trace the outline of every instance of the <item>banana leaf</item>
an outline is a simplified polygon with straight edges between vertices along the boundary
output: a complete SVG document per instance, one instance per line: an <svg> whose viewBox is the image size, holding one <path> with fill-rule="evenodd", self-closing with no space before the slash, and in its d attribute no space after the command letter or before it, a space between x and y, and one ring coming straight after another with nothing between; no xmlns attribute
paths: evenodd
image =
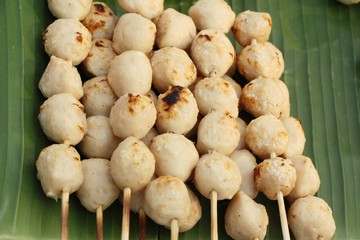
<svg viewBox="0 0 360 240"><path fill-rule="evenodd" d="M274 0L270 1L258 0L228 1L236 13L249 9L255 11L265 11L271 13L273 25L270 41L283 52L285 61L285 71L282 78L289 88L291 105L291 115L301 119L307 140L304 154L312 159L320 175L321 185L317 195L325 200L332 208L337 227L334 239L358 239L360 235L360 69L360 5L345 6L334 0ZM36 86L49 60L42 45L42 32L54 19L47 7L47 0L3 0L0 4L0 21L1 25L0 44L0 82L0 239L59 239L61 204L45 197L36 176L35 162L41 149L50 144L42 132L37 119L39 108L44 99ZM95 215L85 210L75 196L70 196L69 239L95 239ZM104 239L119 239L121 230L121 205L117 202L104 212ZM203 209L203 216L199 223L190 231L180 234L180 239L210 239L210 205L207 199L200 197ZM281 239L281 230L277 206L276 202L268 200L260 193L256 200L266 206L270 219L266 239ZM170 232L148 220L147 234L149 239L170 239ZM185 1L165 0L165 6L175 8L185 13L194 1ZM228 239L223 226L223 217L227 203L222 201L219 204L219 239ZM139 231L136 214L131 214L131 239L137 239ZM104 1L120 16L123 12L115 0Z"/></svg>

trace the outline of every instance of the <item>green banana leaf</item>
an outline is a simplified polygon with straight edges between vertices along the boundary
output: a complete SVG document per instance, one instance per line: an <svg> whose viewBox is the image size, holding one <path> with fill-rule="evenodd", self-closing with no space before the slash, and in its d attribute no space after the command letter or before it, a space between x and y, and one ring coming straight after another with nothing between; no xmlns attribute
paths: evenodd
<svg viewBox="0 0 360 240"><path fill-rule="evenodd" d="M270 40L284 53L286 69L282 78L290 90L291 114L301 120L307 139L304 155L311 157L321 177L321 185L317 195L325 200L332 208L337 227L334 239L358 239L360 235L360 58L360 5L345 6L334 0L234 0L229 2L236 13L246 10L265 11L272 15L273 27ZM39 108L44 99L36 86L49 60L42 45L42 31L54 20L47 7L47 0L2 0L0 4L0 22L1 26L0 41L0 131L0 239L59 239L61 204L45 197L36 176L35 162L41 149L50 144L42 132L37 119ZM95 214L85 211L75 196L70 196L69 235L70 239L95 239ZM121 203L116 203L104 212L104 239L119 239L121 230ZM180 234L180 239L210 239L210 205L208 200L201 197L203 216L199 223L190 231ZM270 219L266 239L281 239L281 231L277 203L267 199L260 193L256 200L266 206ZM147 232L149 239L169 239L170 232L148 220ZM193 1L182 1L170 0L165 2L165 7L172 7L186 13ZM227 202L220 201L219 206L219 239L228 239L223 226L223 216ZM138 215L131 214L131 239L138 239ZM123 13L115 0L105 0L119 15Z"/></svg>

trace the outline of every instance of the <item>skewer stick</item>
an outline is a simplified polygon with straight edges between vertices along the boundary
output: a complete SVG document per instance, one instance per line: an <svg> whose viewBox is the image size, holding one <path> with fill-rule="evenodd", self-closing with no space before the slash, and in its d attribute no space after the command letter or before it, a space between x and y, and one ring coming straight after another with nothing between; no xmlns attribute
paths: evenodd
<svg viewBox="0 0 360 240"><path fill-rule="evenodd" d="M179 228L177 219L172 219L171 222L171 240L178 240L179 232Z"/></svg>
<svg viewBox="0 0 360 240"><path fill-rule="evenodd" d="M139 240L146 240L146 215L142 207L141 209L140 207L139 212L139 219L140 233Z"/></svg>
<svg viewBox="0 0 360 240"><path fill-rule="evenodd" d="M96 237L97 240L103 240L103 206L101 205L99 205L96 210L96 222L97 226Z"/></svg>
<svg viewBox="0 0 360 240"><path fill-rule="evenodd" d="M290 240L290 237L288 225L287 216L285 208L284 201L283 193L281 191L277 193L277 198L279 210L281 225L283 237L284 240Z"/></svg>
<svg viewBox="0 0 360 240"><path fill-rule="evenodd" d="M218 240L218 220L217 203L217 192L214 190L212 190L210 194L211 210L211 240Z"/></svg>
<svg viewBox="0 0 360 240"><path fill-rule="evenodd" d="M130 208L131 194L131 190L129 187L125 187L124 189L123 196L123 207L122 226L122 230L121 239L124 240L129 240L129 234L130 216Z"/></svg>
<svg viewBox="0 0 360 240"><path fill-rule="evenodd" d="M68 221L69 203L69 193L68 191L64 191L62 192L61 211L61 240L67 240L68 238Z"/></svg>
<svg viewBox="0 0 360 240"><path fill-rule="evenodd" d="M281 191L277 193L277 199L279 210L281 225L283 237L284 240L290 240L290 237L288 225L287 216L285 208L283 193ZM270 158L275 158L276 156L277 155L273 152L270 153Z"/></svg>

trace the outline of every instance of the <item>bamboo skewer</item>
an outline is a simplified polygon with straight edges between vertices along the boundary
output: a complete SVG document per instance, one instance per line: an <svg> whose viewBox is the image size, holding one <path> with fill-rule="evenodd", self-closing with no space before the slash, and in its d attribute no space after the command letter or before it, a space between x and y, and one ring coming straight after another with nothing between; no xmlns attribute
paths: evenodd
<svg viewBox="0 0 360 240"><path fill-rule="evenodd" d="M146 240L146 215L142 207L141 209L140 207L139 212L139 219L140 233L139 240Z"/></svg>
<svg viewBox="0 0 360 240"><path fill-rule="evenodd" d="M128 240L129 238L130 219L130 210L131 194L131 190L129 187L125 187L123 193L123 207L122 226L122 230L121 239L124 240Z"/></svg>
<svg viewBox="0 0 360 240"><path fill-rule="evenodd" d="M68 221L69 203L69 193L68 191L64 191L62 192L61 211L61 240L68 240Z"/></svg>
<svg viewBox="0 0 360 240"><path fill-rule="evenodd" d="M100 204L96 210L96 222L97 226L96 237L97 240L103 240L103 206L101 205Z"/></svg>
<svg viewBox="0 0 360 240"><path fill-rule="evenodd" d="M178 240L179 234L179 230L178 221L176 219L172 219L171 222L171 240Z"/></svg>
<svg viewBox="0 0 360 240"><path fill-rule="evenodd" d="M218 220L217 203L217 192L214 190L212 190L210 194L211 194L210 198L211 206L211 240L218 240Z"/></svg>

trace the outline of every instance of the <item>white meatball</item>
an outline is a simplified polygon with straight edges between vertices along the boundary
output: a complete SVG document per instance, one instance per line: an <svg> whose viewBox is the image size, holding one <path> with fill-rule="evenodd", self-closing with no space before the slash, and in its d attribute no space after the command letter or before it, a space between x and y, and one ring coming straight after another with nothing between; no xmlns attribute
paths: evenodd
<svg viewBox="0 0 360 240"><path fill-rule="evenodd" d="M134 13L128 13L123 15L119 18L118 22L114 30L113 37L113 46L116 52L119 54L129 50L134 50L141 51L145 53L149 53L152 49L155 42L156 32L156 26L151 20L141 16L141 15Z"/></svg>
<svg viewBox="0 0 360 240"><path fill-rule="evenodd" d="M135 94L136 93L144 95L149 92L151 88L152 80L152 70L150 62L146 55L142 52L134 50L130 50L122 53L114 58L111 62L110 67L108 73L108 77L109 83L117 95L119 97L130 92Z"/></svg>
<svg viewBox="0 0 360 240"><path fill-rule="evenodd" d="M303 197L310 195L314 195L318 190L320 186L320 178L318 173L311 159L307 157L302 155L297 155L299 156L294 156L288 157L293 163L296 169L296 173L297 177L295 185L293 189L287 197L288 200L292 202L297 199Z"/></svg>
<svg viewBox="0 0 360 240"><path fill-rule="evenodd" d="M200 74L205 77L214 76L212 77L218 76L219 77L225 75L229 69L233 64L236 54L234 47L231 42L223 32L211 29L207 29L199 32L196 36L191 46L191 56L196 66L199 73Z"/></svg>
<svg viewBox="0 0 360 240"><path fill-rule="evenodd" d="M87 118L87 129L86 133L84 137L78 146L80 151L85 157L90 158L102 158L109 159L121 140L115 136L113 132L109 122L109 118L105 116L92 116Z"/></svg>
<svg viewBox="0 0 360 240"><path fill-rule="evenodd" d="M52 96L46 100L44 102L40 107L40 112L38 116L39 121L42 129L45 134L49 139L54 141L58 143L66 143L72 145L76 145L82 140L85 133L87 129L86 122L86 116L84 112L84 108L82 104L75 98L71 94L67 93L60 93Z"/></svg>
<svg viewBox="0 0 360 240"><path fill-rule="evenodd" d="M144 203L143 208L146 214L155 222L160 225L170 225L173 219L182 219L186 218L189 214L191 207L191 202L187 188L184 182L179 179L175 177L169 176L161 176L156 179L151 181L147 186L145 190L144 199Z"/></svg>
<svg viewBox="0 0 360 240"><path fill-rule="evenodd" d="M240 139L240 132L235 118L234 118L228 114L218 113L220 112L213 111L202 118L199 124L198 128L197 147L198 151L202 154L206 153L209 151L213 150L221 153L227 155L231 154L236 148Z"/></svg>
<svg viewBox="0 0 360 240"><path fill-rule="evenodd" d="M110 63L115 56L117 55L112 46L112 41L107 39L96 39L92 41L92 46L90 51L87 57L83 60L82 65L82 67L84 71L87 75L91 77L100 76L104 76L108 75L108 71L109 69Z"/></svg>
<svg viewBox="0 0 360 240"><path fill-rule="evenodd" d="M300 198L293 203L290 207L288 213L288 220L290 228L296 239L300 240L309 239L319 239L330 240L333 236L335 234L336 226L332 213L332 211L328 204L322 199L318 197L312 196L308 196L303 198Z"/></svg>
<svg viewBox="0 0 360 240"><path fill-rule="evenodd" d="M126 12L135 13L141 14L143 16L150 19L154 18L158 16L163 12L164 6L164 0L117 0L119 4Z"/></svg>
<svg viewBox="0 0 360 240"><path fill-rule="evenodd" d="M249 81L261 76L265 78L279 79L284 71L284 61L283 56L280 50L275 47L274 45L269 42L259 43L253 40L253 44L247 46L243 49L241 51L237 58L237 63L238 69L241 75L245 77Z"/></svg>
<svg viewBox="0 0 360 240"><path fill-rule="evenodd" d="M114 29L117 23L118 18L114 12L106 3L102 2L93 2L89 13L82 22L84 26L88 28L92 35L92 39L107 39L111 40L113 36Z"/></svg>
<svg viewBox="0 0 360 240"><path fill-rule="evenodd" d="M280 119L283 124L283 125L288 133L289 139L288 146L287 146L285 151L282 156L288 157L293 156L300 155L303 153L305 145L306 140L304 131L299 120L293 117L283 117L285 118L280 118Z"/></svg>
<svg viewBox="0 0 360 240"><path fill-rule="evenodd" d="M281 121L274 116L270 114L266 114L259 117L253 120L248 124L245 135L245 140L247 145L252 152L257 156L263 159L265 158L269 158L272 151L277 156L284 153L288 144L289 139L288 137L288 133L283 125Z"/></svg>
<svg viewBox="0 0 360 240"><path fill-rule="evenodd" d="M239 168L235 162L230 158L220 153L214 151L207 154L202 155L199 160L195 169L194 175L194 179L195 185L199 192L206 198L210 198L211 192L213 190L217 192L217 200L231 199L236 193L239 189L242 180Z"/></svg>
<svg viewBox="0 0 360 240"><path fill-rule="evenodd" d="M146 135L142 138L140 140L146 144L148 146L150 146L150 144L153 138L159 135L158 131L156 131L158 130L154 127L150 129Z"/></svg>
<svg viewBox="0 0 360 240"><path fill-rule="evenodd" d="M245 194L254 199L257 195L258 191L255 185L254 176L254 169L256 168L257 164L255 156L249 151L245 149L243 150L237 150L232 153L232 154L228 156L237 164L240 170L242 181L239 190L243 191Z"/></svg>
<svg viewBox="0 0 360 240"><path fill-rule="evenodd" d="M130 136L121 142L115 150L112 155L110 161L111 170L111 174L115 182L122 190L128 186L132 192L137 192L144 188L150 181L155 171L155 158L147 146L141 141L134 137Z"/></svg>
<svg viewBox="0 0 360 240"><path fill-rule="evenodd" d="M62 59L55 56L51 56L48 64L39 82L38 86L44 97L48 98L55 94L64 93L69 93L73 95L76 99L80 99L83 95L82 81L79 73L75 67L74 67L70 61L66 61Z"/></svg>
<svg viewBox="0 0 360 240"><path fill-rule="evenodd" d="M160 92L165 92L171 86L176 86L187 87L192 84L195 80L197 75L197 71L195 65L191 59L185 51L181 49L174 47L165 47L154 52L151 58L151 64L153 71L153 84L156 89Z"/></svg>
<svg viewBox="0 0 360 240"><path fill-rule="evenodd" d="M46 28L43 35L44 45L46 53L50 56L54 55L65 60L71 61L74 66L78 65L85 59L89 52L91 48L91 34L85 26L81 24L78 20L72 19L57 19Z"/></svg>
<svg viewBox="0 0 360 240"><path fill-rule="evenodd" d="M40 180L42 188L47 197L52 198L56 200L61 197L63 192L69 192L70 194L74 192L79 188L83 181L83 175L81 165L80 156L74 147L69 146L65 144L53 144L43 149L40 153L38 158L36 162L37 174L37 178Z"/></svg>
<svg viewBox="0 0 360 240"><path fill-rule="evenodd" d="M259 77L246 84L242 92L240 101L242 109L243 109L255 117L258 117L265 114L271 114L278 118L282 115L283 108L284 102L288 100L283 94L282 90L277 81L281 81L260 77Z"/></svg>
<svg viewBox="0 0 360 240"><path fill-rule="evenodd" d="M214 110L220 112L230 115L235 118L238 117L239 111L239 100L235 91L232 85L227 81L219 77L211 77L200 80L196 85L194 91L194 96L198 104L199 110L202 115L205 115L209 113Z"/></svg>
<svg viewBox="0 0 360 240"><path fill-rule="evenodd" d="M186 134L194 127L197 122L199 110L195 99L193 95L189 89L177 86L170 88L170 89L164 93L159 95L156 105L157 112L156 127L159 133L171 132L181 134Z"/></svg>
<svg viewBox="0 0 360 240"><path fill-rule="evenodd" d="M180 178L184 182L188 180L199 159L199 155L195 146L194 143L181 134L169 133L164 133L153 138L149 147L151 151L154 155L156 159L156 168L155 172L157 176L169 175Z"/></svg>
<svg viewBox="0 0 360 240"><path fill-rule="evenodd" d="M247 123L242 119L238 117L237 116L236 120L240 133L240 139L236 148L236 150L241 150L247 148L245 137L246 135Z"/></svg>
<svg viewBox="0 0 360 240"><path fill-rule="evenodd" d="M244 192L240 191L241 192L237 192L230 202L226 209L225 216L225 229L227 234L234 239L242 240L249 239L256 239L261 240L265 237L269 221L267 212L265 207L261 204L256 203L253 199L246 195Z"/></svg>
<svg viewBox="0 0 360 240"><path fill-rule="evenodd" d="M225 0L199 0L193 4L189 9L188 14L193 20L198 30L213 29L221 31L225 33L229 32L234 22L235 18L235 14Z"/></svg>
<svg viewBox="0 0 360 240"><path fill-rule="evenodd" d="M156 118L156 110L155 106L151 100L147 97L143 95L136 95L129 93L130 94L124 95L117 100L111 110L110 115L110 125L111 125L115 135L123 139L131 135L136 137L140 139L144 137L150 129L154 126Z"/></svg>
<svg viewBox="0 0 360 240"><path fill-rule="evenodd" d="M289 194L295 186L296 180L296 168L291 160L278 157L267 159L263 160L260 164L256 166L255 171L255 184L258 190L262 192L271 200L277 200L277 195L280 191L285 197Z"/></svg>
<svg viewBox="0 0 360 240"><path fill-rule="evenodd" d="M187 186L188 191L191 203L191 207L188 216L185 218L178 219L179 232L184 232L189 230L193 228L200 219L202 215L202 210L200 202L195 193ZM166 228L171 229L171 225L165 225Z"/></svg>
<svg viewBox="0 0 360 240"><path fill-rule="evenodd" d="M103 76L99 76L101 77L96 77L91 79L87 81L83 84L84 95L81 99L81 101L84 106L86 114L89 117L95 115L109 116L112 107L118 98L112 89L108 82L107 77Z"/></svg>
<svg viewBox="0 0 360 240"><path fill-rule="evenodd" d="M159 48L169 47L171 46L186 50L190 47L193 40L196 35L196 28L194 23L192 19L188 16L172 8L168 8L161 14L156 24L157 31L156 36L156 43Z"/></svg>
<svg viewBox="0 0 360 240"><path fill-rule="evenodd" d="M103 210L109 207L119 196L120 190L115 183L111 175L110 168L110 164L109 160L101 158L93 158L89 159L86 159L81 162L82 166L82 171L84 176L84 180L80 187L77 191L76 194L79 199L81 204L90 212L96 212L97 208L101 205Z"/></svg>
<svg viewBox="0 0 360 240"><path fill-rule="evenodd" d="M71 19L81 20L85 18L86 16L90 11L92 0L48 0L48 7L51 12L56 18Z"/></svg>
<svg viewBox="0 0 360 240"><path fill-rule="evenodd" d="M268 41L271 32L272 24L272 20L270 14L266 12L256 12L247 10L238 14L235 19L232 29L234 36L236 40L240 45L244 47L251 44L251 43L254 38L257 42L262 43Z"/></svg>

